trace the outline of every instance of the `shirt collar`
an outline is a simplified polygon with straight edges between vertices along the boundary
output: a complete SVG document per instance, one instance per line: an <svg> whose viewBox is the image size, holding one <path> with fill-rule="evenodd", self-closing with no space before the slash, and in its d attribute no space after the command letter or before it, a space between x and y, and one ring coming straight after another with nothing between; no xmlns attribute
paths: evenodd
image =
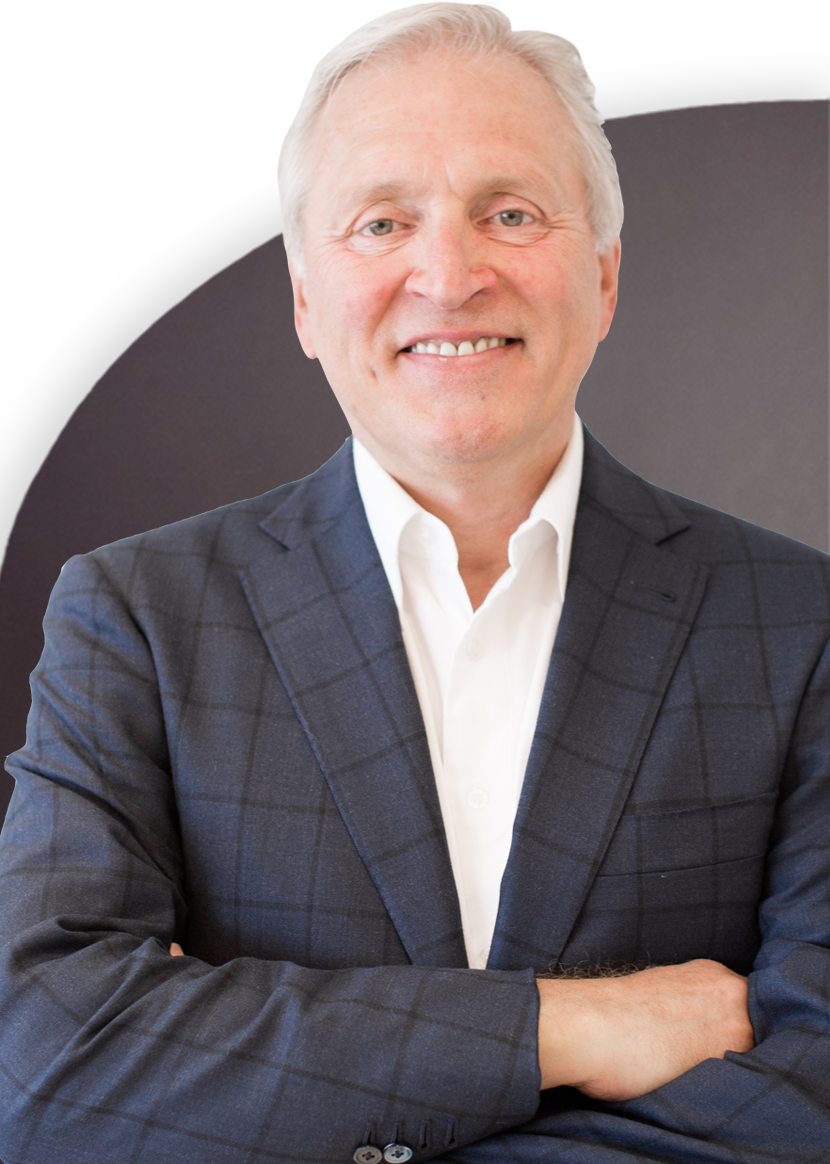
<svg viewBox="0 0 830 1164"><path fill-rule="evenodd" d="M357 438L353 438L355 474L369 525L396 604L400 610L402 603L402 586L399 558L401 536L408 523L416 518L435 524L437 529L447 529L443 522L423 509L391 476ZM511 565L517 565L527 535L542 522L547 522L557 534L557 569L560 593L564 599L576 510L581 482L584 442L581 422L575 413L572 434L565 451L528 517L511 536L508 552Z"/></svg>
<svg viewBox="0 0 830 1164"><path fill-rule="evenodd" d="M520 525L511 537L508 550L510 565L518 565L519 542L542 521L546 522L555 530L557 537L557 569L560 595L564 599L577 505L580 491L583 465L584 443L582 424L575 412L571 437L565 451L525 522Z"/></svg>

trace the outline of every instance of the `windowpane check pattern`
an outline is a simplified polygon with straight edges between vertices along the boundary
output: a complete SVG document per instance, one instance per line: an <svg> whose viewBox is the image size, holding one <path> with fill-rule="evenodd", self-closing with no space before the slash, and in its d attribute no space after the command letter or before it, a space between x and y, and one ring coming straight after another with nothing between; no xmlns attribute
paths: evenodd
<svg viewBox="0 0 830 1164"><path fill-rule="evenodd" d="M360 1145L405 1145L416 1160L622 1162L641 1161L823 1161L830 1141L830 939L828 562L820 553L659 490L624 470L588 434L567 589L505 870L488 970L469 970L429 752L393 599L364 516L348 445L314 476L260 497L103 548L66 565L49 607L26 747L9 759L17 784L0 849L0 1154L7 1164L125 1162L346 1164ZM756 1050L701 1066L641 1099L620 1105L593 1103L569 1091L547 1092L539 1106L534 973L556 962L675 961L708 956L748 973ZM174 939L187 956L168 956Z"/></svg>

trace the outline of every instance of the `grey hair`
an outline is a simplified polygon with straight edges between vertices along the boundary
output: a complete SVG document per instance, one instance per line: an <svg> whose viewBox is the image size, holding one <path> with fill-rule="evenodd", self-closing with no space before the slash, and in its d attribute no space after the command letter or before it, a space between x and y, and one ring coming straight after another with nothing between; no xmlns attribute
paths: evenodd
<svg viewBox="0 0 830 1164"><path fill-rule="evenodd" d="M542 31L513 31L508 17L489 5L445 2L420 4L382 15L353 32L318 63L282 146L278 171L285 247L297 269L304 268L302 249L303 212L311 181L309 154L314 128L329 98L345 77L353 70L370 61L389 63L409 58L419 51L438 47L451 49L472 57L499 52L524 60L546 79L573 123L586 189L586 212L600 252L617 240L623 222L623 207L616 166L593 99L595 91L576 48L563 38Z"/></svg>

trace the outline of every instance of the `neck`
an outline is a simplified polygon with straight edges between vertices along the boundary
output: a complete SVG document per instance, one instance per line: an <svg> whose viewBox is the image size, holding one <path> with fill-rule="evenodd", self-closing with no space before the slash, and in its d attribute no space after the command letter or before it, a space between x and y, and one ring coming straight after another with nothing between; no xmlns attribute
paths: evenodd
<svg viewBox="0 0 830 1164"><path fill-rule="evenodd" d="M502 458L496 463L463 464L442 462L404 462L380 447L368 435L360 434L361 440L378 461L421 506L445 523L453 535L459 555L459 571L474 610L481 605L494 584L509 566L508 547L511 535L528 517L533 506L565 452L572 432L570 426L557 442L510 460Z"/></svg>

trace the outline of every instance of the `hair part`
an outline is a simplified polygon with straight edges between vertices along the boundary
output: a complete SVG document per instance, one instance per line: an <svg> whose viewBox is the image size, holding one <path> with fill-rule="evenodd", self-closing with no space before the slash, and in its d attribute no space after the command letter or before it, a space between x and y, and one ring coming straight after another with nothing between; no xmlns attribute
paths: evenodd
<svg viewBox="0 0 830 1164"><path fill-rule="evenodd" d="M586 188L586 212L599 252L608 248L618 239L623 219L623 206L615 162L594 103L595 91L576 48L563 38L541 31L514 31L507 16L489 5L445 2L421 4L382 15L359 28L323 57L316 67L281 149L278 172L285 246L294 266L303 272L303 213L311 183L311 144L317 122L332 94L352 71L370 61L379 65L392 65L433 49L448 49L473 58L494 54L508 55L526 62L546 79L574 125L574 139Z"/></svg>

